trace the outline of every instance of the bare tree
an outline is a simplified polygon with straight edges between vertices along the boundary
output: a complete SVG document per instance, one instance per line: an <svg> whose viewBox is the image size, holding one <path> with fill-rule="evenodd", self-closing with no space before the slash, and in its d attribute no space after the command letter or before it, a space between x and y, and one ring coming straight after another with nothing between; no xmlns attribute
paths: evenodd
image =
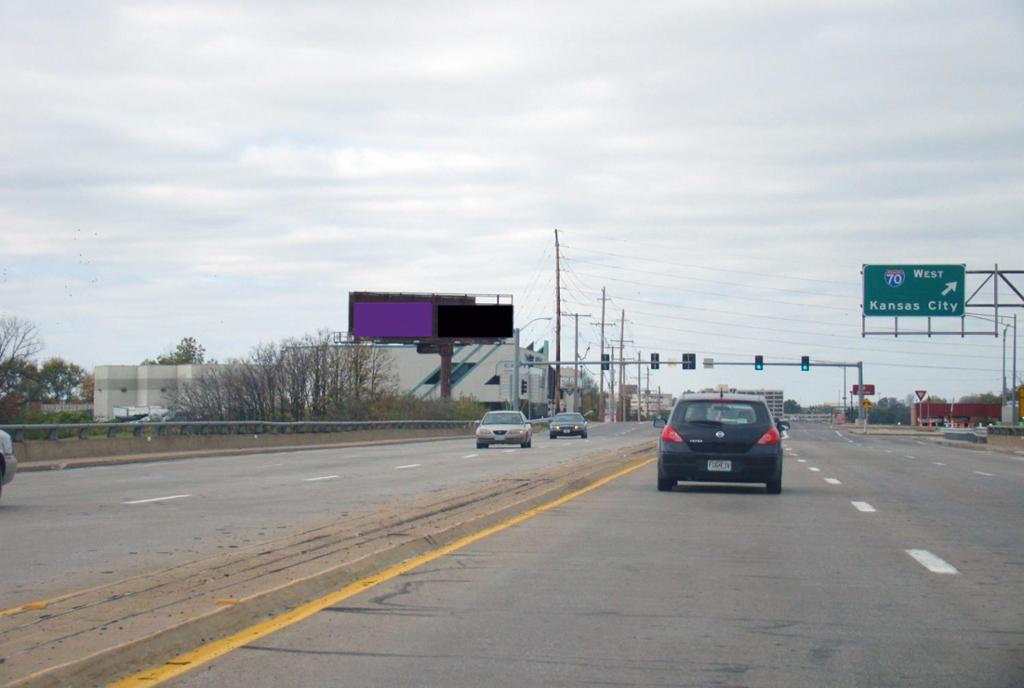
<svg viewBox="0 0 1024 688"><path fill-rule="evenodd" d="M22 380L22 373L43 347L36 325L30 321L14 316L0 316L0 399L5 398L17 389Z"/></svg>

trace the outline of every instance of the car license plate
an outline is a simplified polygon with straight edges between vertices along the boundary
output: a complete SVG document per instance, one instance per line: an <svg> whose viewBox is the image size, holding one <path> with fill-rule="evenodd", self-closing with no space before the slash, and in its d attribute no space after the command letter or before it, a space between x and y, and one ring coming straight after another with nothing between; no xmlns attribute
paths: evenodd
<svg viewBox="0 0 1024 688"><path fill-rule="evenodd" d="M728 472L732 470L731 465L731 460L709 460L707 466L708 471Z"/></svg>
<svg viewBox="0 0 1024 688"><path fill-rule="evenodd" d="M564 429L562 430L563 434L571 434L571 430L569 429Z"/></svg>

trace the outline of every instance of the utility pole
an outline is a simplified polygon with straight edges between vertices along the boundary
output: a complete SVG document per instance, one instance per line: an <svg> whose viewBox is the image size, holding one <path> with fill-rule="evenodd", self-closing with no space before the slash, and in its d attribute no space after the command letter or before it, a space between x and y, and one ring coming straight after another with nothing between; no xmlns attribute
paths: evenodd
<svg viewBox="0 0 1024 688"><path fill-rule="evenodd" d="M620 329L620 343L619 347L620 353L620 358L624 359L624 340L625 318L625 312L623 308L621 312ZM625 364L619 365L619 395L621 399L625 399L624 389L625 379ZM623 400L621 404L622 411L617 420L625 420L625 403Z"/></svg>
<svg viewBox="0 0 1024 688"><path fill-rule="evenodd" d="M602 286L602 295L600 343L600 351L602 361L605 351L605 318L606 296L606 289ZM599 420L604 423L605 417L604 380L604 368L600 366L599 407Z"/></svg>
<svg viewBox="0 0 1024 688"><path fill-rule="evenodd" d="M643 384L643 374L640 367L640 349L637 349L637 423L640 423L640 385ZM649 371L646 375L650 375Z"/></svg>
<svg viewBox="0 0 1024 688"><path fill-rule="evenodd" d="M561 412L561 384L560 361L562 360L561 353L561 314L560 279L560 245L559 241L558 230L554 229L555 241L555 253L556 273L555 278L556 292L555 296L556 330L556 362L556 375L554 395L554 413Z"/></svg>

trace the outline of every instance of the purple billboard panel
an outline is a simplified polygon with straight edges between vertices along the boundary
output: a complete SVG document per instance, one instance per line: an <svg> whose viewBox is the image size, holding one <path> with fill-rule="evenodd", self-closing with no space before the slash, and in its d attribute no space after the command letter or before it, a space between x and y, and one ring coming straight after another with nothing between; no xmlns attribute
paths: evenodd
<svg viewBox="0 0 1024 688"><path fill-rule="evenodd" d="M349 324L353 335L358 338L419 337L433 337L433 304L429 302L382 302L357 302L353 304L353 322Z"/></svg>

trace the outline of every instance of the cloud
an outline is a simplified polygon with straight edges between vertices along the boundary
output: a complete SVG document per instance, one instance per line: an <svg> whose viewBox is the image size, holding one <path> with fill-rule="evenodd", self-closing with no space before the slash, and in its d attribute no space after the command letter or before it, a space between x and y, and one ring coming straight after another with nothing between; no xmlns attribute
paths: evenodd
<svg viewBox="0 0 1024 688"><path fill-rule="evenodd" d="M1018 223L1024 209L1024 14L1009 0L956 5L790 1L770 6L741 2L617 3L303 3L284 9L272 3L5 4L0 9L0 99L11 106L0 111L0 221L7 264L0 285L0 309L38 320L51 353L90 364L140 360L191 334L221 358L242 353L253 343L327 327L344 330L346 292L359 289L513 293L525 320L553 310L553 228L563 229L567 299L577 311L596 313L601 286L627 311L627 332L639 348L864 358L870 361L946 365L957 370L884 368L893 390L952 380L962 392L993 388L993 375L959 368L1000 369L1000 341L859 339L859 269L864 262L913 261L1024 268ZM802 400L833 397L834 379L808 375L784 378ZM666 388L722 381L725 373L663 371ZM588 322L580 334L591 345L597 334ZM801 334L768 333L780 324Z"/></svg>

